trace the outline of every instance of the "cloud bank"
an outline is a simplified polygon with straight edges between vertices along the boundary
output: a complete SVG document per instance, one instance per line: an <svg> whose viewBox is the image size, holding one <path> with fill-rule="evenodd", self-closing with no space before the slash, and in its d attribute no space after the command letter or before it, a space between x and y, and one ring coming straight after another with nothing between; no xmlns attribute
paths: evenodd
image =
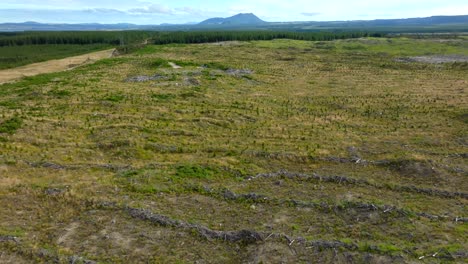
<svg viewBox="0 0 468 264"><path fill-rule="evenodd" d="M316 21L349 20L368 19L422 17L437 15L468 15L468 3L464 0L391 0L356 0L352 1L344 0L330 0L326 1L310 0L227 0L223 1L215 0L174 0L170 1L154 0L132 1L120 0L3 0L0 3L0 22L16 22L31 21L61 23L124 23L147 24L172 23L182 23L198 21L213 17L227 17L241 12L246 13L254 13L262 19L268 21L306 21L312 19Z"/></svg>

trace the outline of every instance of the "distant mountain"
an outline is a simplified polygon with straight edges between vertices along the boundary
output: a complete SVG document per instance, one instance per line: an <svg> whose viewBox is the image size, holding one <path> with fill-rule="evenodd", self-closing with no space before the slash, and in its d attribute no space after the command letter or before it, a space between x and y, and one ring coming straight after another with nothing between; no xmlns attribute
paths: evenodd
<svg viewBox="0 0 468 264"><path fill-rule="evenodd" d="M225 20L225 18L221 18L217 17L218 18L211 18L206 20L199 23L197 24L202 25L218 25L222 24Z"/></svg>
<svg viewBox="0 0 468 264"><path fill-rule="evenodd" d="M353 31L378 31L390 33L400 33L441 32L468 32L468 15L456 16L437 16L421 18L393 19L362 20L348 21L331 21L271 22L265 22L253 14L250 13L246 14L240 14L226 18L212 18L199 23L174 24L148 25L139 25L123 23L117 24L100 24L96 23L78 24L60 24L31 22L17 23L6 23L0 24L0 32L29 31L76 31L139 30L181 31L200 30L266 30L289 31L313 31L311 32L340 30Z"/></svg>
<svg viewBox="0 0 468 264"><path fill-rule="evenodd" d="M158 26L165 27L177 26L186 25L195 25L199 23L197 22L186 22L188 23L180 24L166 23L162 23Z"/></svg>
<svg viewBox="0 0 468 264"><path fill-rule="evenodd" d="M258 25L264 24L268 23L264 21L259 18L255 15L251 13L242 13L231 17L225 18L213 18L205 20L198 24L199 25Z"/></svg>

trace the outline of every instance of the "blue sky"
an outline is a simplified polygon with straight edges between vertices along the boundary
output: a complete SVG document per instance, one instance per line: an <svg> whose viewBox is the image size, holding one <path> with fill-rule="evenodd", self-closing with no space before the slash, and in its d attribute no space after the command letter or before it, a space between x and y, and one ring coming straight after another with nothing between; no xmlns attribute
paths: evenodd
<svg viewBox="0 0 468 264"><path fill-rule="evenodd" d="M234 1L210 0L173 0L169 1L153 0L133 1L116 0L0 0L0 22L19 22L30 21L56 23L125 23L148 24L198 22L213 17L225 17L240 13L254 13L261 18L267 21L322 21L345 20L360 20L423 17L437 15L468 15L468 0L462 0L324 0L238 0Z"/></svg>

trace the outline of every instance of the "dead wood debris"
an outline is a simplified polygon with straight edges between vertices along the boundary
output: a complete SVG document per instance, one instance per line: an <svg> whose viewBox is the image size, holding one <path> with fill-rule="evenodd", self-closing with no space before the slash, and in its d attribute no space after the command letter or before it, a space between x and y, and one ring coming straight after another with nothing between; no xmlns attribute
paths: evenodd
<svg viewBox="0 0 468 264"><path fill-rule="evenodd" d="M37 162L23 161L27 164L32 167L37 168L45 168L57 170L74 170L91 168L98 169L107 169L112 171L116 171L129 169L133 168L129 165L125 165L107 164L79 164L63 165L50 162Z"/></svg>
<svg viewBox="0 0 468 264"><path fill-rule="evenodd" d="M418 193L427 195L432 196L436 196L444 198L455 198L460 197L468 200L468 193L458 192L451 192L443 190L420 188L415 186L393 185L395 186L385 185L381 185L373 183L363 179L358 179L350 178L343 176L323 176L316 174L310 174L290 172L286 170L281 170L277 172L267 173L261 173L254 176L248 177L247 180L253 180L259 178L279 178L283 177L291 179L312 180L335 183L341 184L362 185L371 186L378 189L387 189L396 191L400 191Z"/></svg>
<svg viewBox="0 0 468 264"><path fill-rule="evenodd" d="M168 79L168 77L163 75L157 74L150 76L145 75L130 77L125 80L127 82L144 82L156 80L161 80Z"/></svg>
<svg viewBox="0 0 468 264"><path fill-rule="evenodd" d="M15 237L16 236L12 236L6 235L8 236L0 236L0 243L5 242L14 242L18 243L20 242L19 238Z"/></svg>
<svg viewBox="0 0 468 264"><path fill-rule="evenodd" d="M388 214L392 213L396 216L406 216L413 215L439 221L451 221L459 223L467 223L468 218L462 217L457 217L445 215L443 216L430 214L425 212L412 212L408 210L389 205L378 205L370 203L366 203L351 201L345 201L341 204L331 204L324 202L308 202L291 199L277 199L254 193L242 194L237 194L227 189L219 191L214 190L208 187L204 187L203 190L197 190L197 188L191 188L192 191L198 191L203 194L217 197L221 197L227 200L246 201L250 201L258 203L269 203L299 207L312 208L328 212L336 212L345 210L350 208L357 209L363 212L377 212Z"/></svg>
<svg viewBox="0 0 468 264"><path fill-rule="evenodd" d="M170 227L182 229L188 231L194 231L206 239L213 239L236 243L251 244L262 242L269 240L286 241L290 246L291 244L300 245L306 247L312 247L320 249L337 249L342 248L350 250L357 250L358 246L354 244L337 241L325 241L321 240L315 241L309 241L301 237L293 238L283 234L279 234L263 232L259 232L251 230L229 231L221 231L213 230L201 225L188 223L170 218L166 216L153 213L147 210L126 207L126 211L134 218L151 222L151 223L166 227Z"/></svg>
<svg viewBox="0 0 468 264"><path fill-rule="evenodd" d="M144 209L127 208L128 213L134 218L151 222L158 225L168 227L172 227L186 230L191 231L195 231L201 236L207 239L213 239L222 240L230 242L239 242L249 244L259 241L263 240L262 234L254 231L249 230L231 231L220 231L212 230L208 228L201 225L188 223L177 220L175 220L163 215L156 214Z"/></svg>

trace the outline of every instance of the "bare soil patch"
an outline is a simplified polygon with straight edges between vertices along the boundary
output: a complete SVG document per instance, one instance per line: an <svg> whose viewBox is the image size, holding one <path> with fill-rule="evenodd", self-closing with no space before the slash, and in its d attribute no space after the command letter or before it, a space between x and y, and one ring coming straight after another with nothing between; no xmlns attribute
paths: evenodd
<svg viewBox="0 0 468 264"><path fill-rule="evenodd" d="M100 51L82 55L65 58L64 59L52 60L23 66L11 69L1 70L0 73L0 84L14 81L25 77L48 73L56 72L71 69L84 64L92 63L98 60L112 57L114 49Z"/></svg>

